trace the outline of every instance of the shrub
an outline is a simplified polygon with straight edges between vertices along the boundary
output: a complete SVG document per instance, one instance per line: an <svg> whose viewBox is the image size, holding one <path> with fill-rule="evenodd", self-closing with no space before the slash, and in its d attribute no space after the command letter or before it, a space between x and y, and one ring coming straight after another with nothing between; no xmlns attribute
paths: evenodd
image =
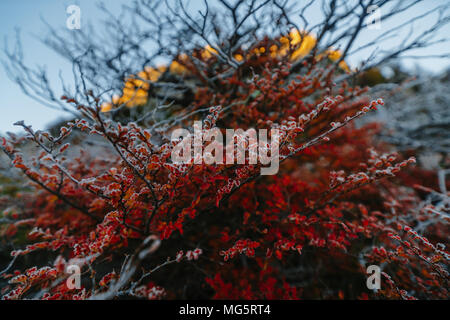
<svg viewBox="0 0 450 320"><path fill-rule="evenodd" d="M399 173L415 162L414 158L405 158L374 138L381 127L374 123L359 125L356 120L384 105L379 96L370 101L366 89L353 86L342 78L349 70L339 53L323 49L304 60L294 56L303 42L282 46L291 35L276 39L266 38L236 50L232 69L219 52L195 50L188 55L178 55L173 62L184 72L166 71L177 77L177 87L189 87L192 92L188 105L173 110L150 127L114 118L114 104L88 90L85 103L74 97L62 96L64 103L75 107L83 117L61 127L59 135L34 130L22 122L16 123L26 130L26 135L1 138L0 145L12 162L30 181L33 191L20 191L21 209L8 217L6 237L15 237L14 227L28 231L27 243L10 255L23 266L23 270L4 269L2 276L9 281L3 288L3 299L37 298L42 299L180 298L251 299L347 298L353 299L382 298L403 299L426 298L448 298L448 255L445 249L448 231L448 216L434 205L420 206L423 187L412 185L409 177ZM280 133L280 170L276 175L260 176L261 164L232 165L228 164L179 164L172 162L171 155L178 142L168 138L175 128L191 128L193 120L201 120L204 128L278 129ZM377 264L383 270L381 289L373 292L366 287L366 266ZM146 85L138 84L139 101L147 103L147 91L158 90L159 79L138 75ZM66 283L71 275L67 269L74 265L80 266L82 289L73 288ZM28 156L19 150L30 142L38 148ZM426 177L426 172L416 168L416 178ZM70 142L76 134L79 145Z"/></svg>

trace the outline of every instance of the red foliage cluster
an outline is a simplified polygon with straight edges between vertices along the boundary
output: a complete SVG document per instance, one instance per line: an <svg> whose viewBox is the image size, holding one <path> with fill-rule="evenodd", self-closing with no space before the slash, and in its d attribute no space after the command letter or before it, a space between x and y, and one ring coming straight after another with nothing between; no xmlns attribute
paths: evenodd
<svg viewBox="0 0 450 320"><path fill-rule="evenodd" d="M121 124L109 119L101 111L101 101L92 94L92 105L83 105L72 99L64 98L84 114L86 118L68 123L57 138L22 124L27 132L26 138L1 139L1 147L10 157L15 167L31 180L35 191L19 194L24 207L13 219L17 228L29 228L27 245L10 253L24 263L40 263L45 265L2 275L10 282L3 289L3 299L39 298L48 299L75 299L127 297L166 298L294 299L301 298L448 298L448 254L444 247L448 234L448 217L437 218L433 207L419 208L420 199L414 189L395 176L403 168L415 162L413 158L404 159L376 140L377 124L357 126L354 120L384 104L381 98L370 102L365 96L366 90L335 79L343 72L325 57L309 59L294 68L287 58L261 54L242 61L238 69L227 70L214 55L204 59L204 70L199 70L185 58L181 61L197 84L193 105L198 112L179 124L190 126L193 120L204 116L204 128L278 128L280 132L280 171L274 176L260 176L261 165L199 164L176 164L171 162L171 153L177 143L133 123ZM75 130L100 137L111 146L100 153L84 145L79 157L64 155L71 149L66 141ZM375 292L366 288L366 267L371 264L379 265L383 271L381 289ZM81 268L82 289L70 289L67 285L67 266L76 264ZM17 148L24 139L30 140L40 148L40 153L27 159ZM203 74L219 73L215 84L206 81ZM417 233L414 229L432 220L429 226ZM49 267L44 261L54 261Z"/></svg>

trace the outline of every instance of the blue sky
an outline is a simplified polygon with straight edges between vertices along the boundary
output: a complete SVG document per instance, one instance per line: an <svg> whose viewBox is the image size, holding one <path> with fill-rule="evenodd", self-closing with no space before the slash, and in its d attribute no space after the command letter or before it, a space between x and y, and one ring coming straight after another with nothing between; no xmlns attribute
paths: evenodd
<svg viewBox="0 0 450 320"><path fill-rule="evenodd" d="M65 9L72 4L77 4L81 9L81 26L88 21L95 22L102 13L96 5L98 1L88 0L0 0L0 11L1 15L0 24L1 48L4 49L4 42L5 36L11 47L14 43L15 31L19 26L25 59L28 66L42 65L46 67L50 77L56 85L59 85L58 76L60 69L70 80L72 76L70 64L64 59L40 42L39 37L46 35L46 28L42 20L42 17L51 25L57 28L66 28L66 20L68 16ZM47 125L62 116L68 116L64 113L45 107L24 94L19 87L8 78L2 64L0 70L0 90L2 98L0 102L0 134L9 131L21 131L21 129L12 125L18 120L25 120L26 124L30 124L36 129L43 129ZM109 10L120 10L121 5L127 2L122 0L108 0L107 5ZM0 56L4 60L3 51Z"/></svg>
<svg viewBox="0 0 450 320"><path fill-rule="evenodd" d="M60 70L70 79L71 75L71 66L63 59L40 42L37 37L45 35L46 29L41 19L44 18L48 23L57 28L65 28L67 16L66 7L72 4L77 4L81 9L81 27L88 21L96 25L101 17L101 10L97 8L95 0L0 0L0 24L1 48L4 49L3 41L6 37L10 45L14 43L15 28L20 27L25 60L29 66L38 65L46 66L51 79L58 85L58 74ZM19 131L20 129L11 125L18 120L23 120L37 129L42 129L59 117L64 116L64 112L59 112L45 107L25 95L17 85L7 78L4 68L0 65L0 91L2 98L0 102L0 134L9 131ZM417 65L427 71L436 73L442 71L450 66L450 60L434 59L408 60L403 63L408 67L412 68ZM418 14L434 5L442 3L447 0L428 0L410 12L406 13L403 18L407 19L412 14ZM420 52L424 54L437 54L449 51L449 43L445 43ZM111 12L119 11L122 4L131 2L124 0L109 0L105 2ZM367 51L351 58L350 64L355 64L366 57ZM450 35L450 26L446 26L441 32L442 37ZM367 31L363 38L375 36L377 31ZM387 42L382 45L396 47L395 39ZM316 9L310 13L313 20L319 18ZM422 25L416 25L419 31ZM420 22L425 24L432 20ZM3 53L0 58L4 59Z"/></svg>

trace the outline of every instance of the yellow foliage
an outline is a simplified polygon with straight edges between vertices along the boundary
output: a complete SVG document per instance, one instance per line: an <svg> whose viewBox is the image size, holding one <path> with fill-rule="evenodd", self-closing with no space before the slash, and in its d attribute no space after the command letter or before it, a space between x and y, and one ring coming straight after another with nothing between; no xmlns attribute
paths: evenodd
<svg viewBox="0 0 450 320"><path fill-rule="evenodd" d="M297 30L292 30L289 35L289 39L284 40L286 41L282 41L282 46L279 51L279 55L285 55L289 50L290 46L299 46L291 55L289 60L294 61L305 56L313 49L316 44L316 38L311 35L306 33L302 33Z"/></svg>
<svg viewBox="0 0 450 320"><path fill-rule="evenodd" d="M240 62L244 60L243 56L241 54L237 54L233 57L239 62Z"/></svg>
<svg viewBox="0 0 450 320"><path fill-rule="evenodd" d="M161 65L156 68L150 67L146 67L144 71L139 72L136 76L130 76L126 81L121 96L114 96L111 103L103 103L101 111L103 112L107 112L111 110L113 105L121 105L123 104L129 108L145 104L147 102L148 92L151 82L156 82L163 73L167 71L167 66ZM169 67L169 72L180 75L186 73L187 69L183 65L176 61L172 61ZM187 59L187 55L183 54L178 58L182 61Z"/></svg>
<svg viewBox="0 0 450 320"><path fill-rule="evenodd" d="M218 53L215 49L208 45L207 45L201 53L201 57L206 60L218 54Z"/></svg>
<svg viewBox="0 0 450 320"><path fill-rule="evenodd" d="M342 54L340 51L336 50L328 50L326 53L329 59L334 62L335 61L339 60L341 58ZM347 72L351 70L345 61L340 61L339 63L339 67Z"/></svg>
<svg viewBox="0 0 450 320"><path fill-rule="evenodd" d="M139 72L136 76L130 76L126 81L121 96L114 96L111 103L104 103L102 106L102 112L109 112L112 108L112 104L117 105L125 104L129 108L147 103L148 92L151 82L156 82L163 73L167 71L167 66L161 65L156 68L146 67L144 71ZM297 30L292 30L288 36L282 37L280 39L281 46L273 45L269 48L271 58L282 57L290 54L289 60L294 61L306 56L316 46L316 38L312 35L305 32L300 32ZM179 61L172 61L168 69L170 73L181 75L185 74L187 70ZM205 60L209 59L218 54L217 50L208 45L200 53L201 57ZM333 50L329 49L324 54L332 61L336 61L341 58L342 53L338 50ZM253 54L260 55L266 53L266 47L261 47L253 49ZM345 71L351 71L345 61L341 61L338 66ZM245 59L240 53L233 56L237 62L241 62ZM187 61L188 57L185 53L178 58L181 61ZM291 53L291 46L295 50ZM251 57L251 54L246 57Z"/></svg>

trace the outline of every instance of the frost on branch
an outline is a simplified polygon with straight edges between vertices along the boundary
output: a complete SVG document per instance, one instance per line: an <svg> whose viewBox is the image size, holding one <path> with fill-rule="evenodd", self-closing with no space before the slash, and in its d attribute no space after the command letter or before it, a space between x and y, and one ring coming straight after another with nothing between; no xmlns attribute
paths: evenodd
<svg viewBox="0 0 450 320"><path fill-rule="evenodd" d="M7 299L135 299L212 298L226 299L371 298L408 299L421 298L448 298L447 205L423 203L424 195L433 186L426 171L414 168L415 158L393 150L392 146L376 139L382 127L372 122L356 126L355 121L384 109L384 98L346 81L353 73L344 61L352 42L339 51L321 43L305 31L282 28L292 25L283 6L276 6L281 25L279 34L260 37L256 32L240 38L238 30L224 41L187 48L171 56L171 63L161 68L149 67L132 71L141 78L121 78L122 96L105 99L101 85L92 78L84 83L95 88L65 95L57 102L78 116L54 132L36 130L23 122L16 123L24 129L24 135L0 138L0 147L24 188L1 194L1 234L12 244L8 249L12 262L1 274L2 298ZM260 176L262 164L251 164L248 158L241 164L195 162L173 163L171 156L179 141L169 139L173 130L183 128L191 132L194 121L202 122L204 129L279 129L279 171L276 175ZM383 271L382 290L371 292L364 286L367 264L378 264ZM81 289L67 286L71 264L81 269ZM194 39L210 40L199 24L188 27ZM178 12L179 23L193 23L184 12ZM139 98L139 106L124 98L130 95ZM203 141L197 147L204 151L211 142Z"/></svg>

